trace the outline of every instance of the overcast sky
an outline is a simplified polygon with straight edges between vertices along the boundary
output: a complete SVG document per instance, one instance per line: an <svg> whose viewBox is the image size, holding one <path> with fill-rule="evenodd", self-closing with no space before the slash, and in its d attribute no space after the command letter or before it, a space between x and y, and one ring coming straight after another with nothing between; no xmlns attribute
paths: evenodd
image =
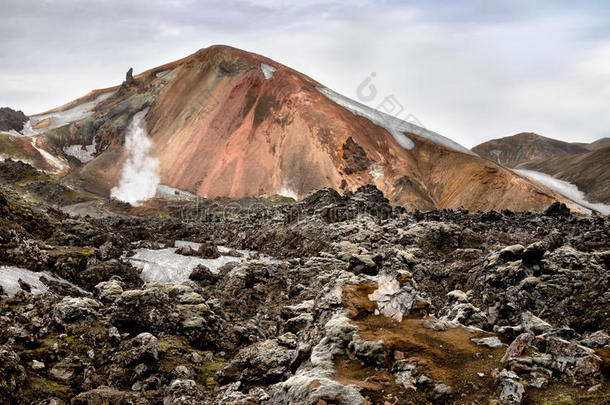
<svg viewBox="0 0 610 405"><path fill-rule="evenodd" d="M473 0L419 1L312 0L295 2L275 0L207 1L185 0L71 0L0 0L0 106L9 106L31 114L56 107L95 89L119 84L130 66L136 73L182 57L213 44L226 44L261 54L299 70L338 92L376 107L393 95L395 106L403 106L400 116L413 115L425 126L470 147L483 141L527 131L568 141L587 142L610 135L610 1Z"/></svg>

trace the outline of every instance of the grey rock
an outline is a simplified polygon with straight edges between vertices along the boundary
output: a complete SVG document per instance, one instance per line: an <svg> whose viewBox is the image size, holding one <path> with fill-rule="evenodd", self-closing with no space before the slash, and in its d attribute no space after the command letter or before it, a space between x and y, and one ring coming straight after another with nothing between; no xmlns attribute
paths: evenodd
<svg viewBox="0 0 610 405"><path fill-rule="evenodd" d="M385 367L385 345L382 340L374 342L367 341L356 335L348 345L348 349L358 359L366 364L376 367Z"/></svg>
<svg viewBox="0 0 610 405"><path fill-rule="evenodd" d="M136 392L124 391L120 391L114 388L102 386L95 389L81 393L72 399L71 405L111 405L122 404L145 405L151 403Z"/></svg>
<svg viewBox="0 0 610 405"><path fill-rule="evenodd" d="M63 324L64 323L83 323L89 320L97 317L97 310L101 307L101 303L91 298L76 297L65 297L53 307L53 316L56 322Z"/></svg>
<svg viewBox="0 0 610 405"><path fill-rule="evenodd" d="M194 405L203 403L205 396L204 389L194 381L189 379L175 379L166 390L166 394L163 399L163 405Z"/></svg>
<svg viewBox="0 0 610 405"><path fill-rule="evenodd" d="M0 392L6 393L10 399L17 400L26 381L26 373L24 368L20 363L21 360L18 354L13 351L9 346L0 346Z"/></svg>
<svg viewBox="0 0 610 405"><path fill-rule="evenodd" d="M288 319L284 324L284 329L287 331L296 333L305 328L313 323L313 315L309 313L303 313L295 317Z"/></svg>
<svg viewBox="0 0 610 405"><path fill-rule="evenodd" d="M518 375L511 371L504 369L498 374L497 383L500 388L500 393L499 397L500 401L503 405L507 405L520 404L525 390L523 385L520 381Z"/></svg>
<svg viewBox="0 0 610 405"><path fill-rule="evenodd" d="M512 261L520 260L522 255L525 250L524 246L517 244L515 245L508 246L499 251L499 258L507 262Z"/></svg>
<svg viewBox="0 0 610 405"><path fill-rule="evenodd" d="M111 303L115 301L120 297L123 292L123 284L120 280L115 279L98 283L95 287L96 295L101 301Z"/></svg>
<svg viewBox="0 0 610 405"><path fill-rule="evenodd" d="M218 376L221 382L227 382L238 381L261 384L269 384L277 382L290 372L289 367L296 352L279 344L276 339L261 342L247 347L239 351L231 363L219 372Z"/></svg>
<svg viewBox="0 0 610 405"><path fill-rule="evenodd" d="M493 337L479 338L471 338L472 342L478 344L476 345L485 346L491 348L500 348L506 346L506 345L502 343L498 337L494 336Z"/></svg>
<svg viewBox="0 0 610 405"><path fill-rule="evenodd" d="M432 391L432 397L437 400L444 398L452 394L452 388L443 383L436 383Z"/></svg>
<svg viewBox="0 0 610 405"><path fill-rule="evenodd" d="M610 345L610 336L605 332L600 330L591 334L585 338L580 341L582 345L592 348L601 348Z"/></svg>
<svg viewBox="0 0 610 405"><path fill-rule="evenodd" d="M45 363L37 360L32 360L32 369L37 370L41 370L45 368Z"/></svg>

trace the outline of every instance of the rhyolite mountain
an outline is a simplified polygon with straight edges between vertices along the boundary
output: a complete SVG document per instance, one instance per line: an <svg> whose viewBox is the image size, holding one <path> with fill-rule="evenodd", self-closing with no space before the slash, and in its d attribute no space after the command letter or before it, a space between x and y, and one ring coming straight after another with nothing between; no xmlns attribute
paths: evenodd
<svg viewBox="0 0 610 405"><path fill-rule="evenodd" d="M127 155L124 145L126 129L136 113L148 107L144 120L153 144L152 153L159 161L159 176L162 184L210 198L219 196L234 197L285 195L301 198L314 190L329 187L342 191L353 190L364 184L373 183L393 202L411 209L446 208L540 210L562 197L492 161L480 157L458 144L433 132L386 115L343 97L303 74L262 56L225 46L212 46L187 57L127 78L120 86L94 91L71 103L31 118L21 133L4 134L0 140L0 153L25 158L39 167L57 173L67 182L86 191L108 196L110 190L118 184Z"/></svg>
<svg viewBox="0 0 610 405"><path fill-rule="evenodd" d="M582 153L589 151L586 144L578 143L570 143L542 136L535 133L526 132L515 135L487 141L472 148L472 151L483 157L486 157L494 161L507 167L514 167L521 163L560 156Z"/></svg>

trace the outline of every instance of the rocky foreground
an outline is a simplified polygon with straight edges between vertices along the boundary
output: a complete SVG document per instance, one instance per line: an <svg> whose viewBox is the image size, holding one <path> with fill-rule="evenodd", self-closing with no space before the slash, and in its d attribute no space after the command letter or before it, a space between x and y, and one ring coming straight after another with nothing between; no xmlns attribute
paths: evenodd
<svg viewBox="0 0 610 405"><path fill-rule="evenodd" d="M331 189L320 191L293 205L279 200L219 200L155 202L136 217L130 207L108 204L108 208L121 213L105 218L73 217L42 203L25 202L13 189L0 188L0 262L6 270L21 268L39 272L47 291L39 295L27 281L19 280L19 291L3 291L0 307L0 402L15 404L379 404L452 403L460 404L581 403L601 404L610 401L609 367L610 363L610 220L606 217L575 215L559 204L551 206L545 213L443 211L409 212L391 206L375 187L366 186L343 197ZM202 248L180 247L178 254L216 258L218 245L251 251L252 255L214 270L199 265L184 284L144 283L139 269L127 261L137 248L160 249L180 241L199 242Z"/></svg>

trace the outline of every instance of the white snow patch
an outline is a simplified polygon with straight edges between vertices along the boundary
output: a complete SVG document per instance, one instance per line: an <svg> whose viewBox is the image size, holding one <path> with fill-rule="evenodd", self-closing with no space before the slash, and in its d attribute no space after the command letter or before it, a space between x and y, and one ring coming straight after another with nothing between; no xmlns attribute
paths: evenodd
<svg viewBox="0 0 610 405"><path fill-rule="evenodd" d="M513 169L517 173L521 174L541 183L555 191L563 195L573 201L588 213L592 210L596 211L604 215L610 215L610 206L602 203L591 203L586 201L584 193L574 184L555 178L547 174L531 170Z"/></svg>
<svg viewBox="0 0 610 405"><path fill-rule="evenodd" d="M155 75L157 78L165 76L168 72L170 72L169 68L168 70L164 70L156 73Z"/></svg>
<svg viewBox="0 0 610 405"><path fill-rule="evenodd" d="M32 294L40 294L47 293L51 290L39 279L43 276L49 280L68 284L76 288L79 288L65 280L52 275L47 272L35 272L21 268L9 266L0 266L0 286L2 286L6 294L10 296L14 296L18 292L22 290L19 284L19 279L30 285Z"/></svg>
<svg viewBox="0 0 610 405"><path fill-rule="evenodd" d="M2 132L5 133L6 133L13 136L22 137L23 135L15 130L12 129L7 132Z"/></svg>
<svg viewBox="0 0 610 405"><path fill-rule="evenodd" d="M135 114L127 130L125 146L128 155L123 167L121 178L119 185L111 190L111 196L117 199L134 205L138 205L154 197L156 193L160 181L158 173L159 162L157 158L150 155L153 144L148 135L145 125L144 118L149 109L147 108Z"/></svg>
<svg viewBox="0 0 610 405"><path fill-rule="evenodd" d="M74 157L78 159L82 163L86 163L94 159L94 154L96 150L95 139L92 144L87 146L79 145L72 145L64 147L63 151L66 155Z"/></svg>
<svg viewBox="0 0 610 405"><path fill-rule="evenodd" d="M213 273L218 274L220 267L230 262L242 262L246 260L251 256L252 252L244 250L238 250L244 257L235 257L223 255L232 249L222 246L218 246L221 257L214 259L204 259L192 256L185 256L174 253L180 247L189 246L196 250L200 247L199 243L184 241L175 241L175 247L154 250L142 248L135 250L136 255L125 258L134 266L142 269L140 276L145 282L154 281L159 281L164 283L179 284L187 281L194 268L201 264L207 266Z"/></svg>
<svg viewBox="0 0 610 405"><path fill-rule="evenodd" d="M373 165L370 170L369 173L372 177L373 183L377 183L379 179L383 178L384 174L383 166L379 165Z"/></svg>
<svg viewBox="0 0 610 405"><path fill-rule="evenodd" d="M295 199L293 200L298 201L298 196L296 192L290 188L286 187L285 187L280 190L279 195L290 198Z"/></svg>
<svg viewBox="0 0 610 405"><path fill-rule="evenodd" d="M15 135L22 136L28 136L37 135L45 132L54 129L72 122L80 120L93 114L91 109L100 102L108 98L114 92L108 92L100 95L91 101L80 104L68 110L38 115L30 116L30 119L24 124L24 128L21 133L15 132ZM50 124L44 128L37 129L32 128L37 124L48 119L51 120Z"/></svg>
<svg viewBox="0 0 610 405"><path fill-rule="evenodd" d="M54 156L45 150L37 147L36 143L37 137L31 137L32 141L31 143L34 149L36 149L47 162L52 166L56 168L61 171L70 167L64 160Z"/></svg>
<svg viewBox="0 0 610 405"><path fill-rule="evenodd" d="M494 156L496 160L496 162L500 164L502 163L501 160L502 151L500 150L494 149L489 151L490 155Z"/></svg>
<svg viewBox="0 0 610 405"><path fill-rule="evenodd" d="M476 154L463 146L439 134L393 116L367 106L324 87L317 87L319 91L331 100L349 110L354 114L368 119L376 125L386 129L394 138L399 145L406 149L413 149L414 145L413 141L407 137L404 133L411 133L436 143L461 152L476 156Z"/></svg>
<svg viewBox="0 0 610 405"><path fill-rule="evenodd" d="M183 198L196 198L197 196L193 194L183 190L166 185L160 183L157 187L157 194Z"/></svg>
<svg viewBox="0 0 610 405"><path fill-rule="evenodd" d="M264 63L261 63L261 69L266 80L268 80L273 77L273 76L277 69L274 67Z"/></svg>

